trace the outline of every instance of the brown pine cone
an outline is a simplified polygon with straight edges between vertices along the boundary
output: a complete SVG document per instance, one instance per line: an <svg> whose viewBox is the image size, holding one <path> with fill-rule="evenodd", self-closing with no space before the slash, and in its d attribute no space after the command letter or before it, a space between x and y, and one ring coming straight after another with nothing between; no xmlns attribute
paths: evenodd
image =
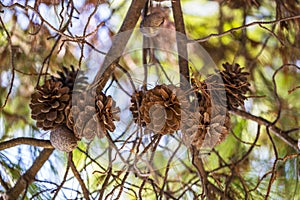
<svg viewBox="0 0 300 200"><path fill-rule="evenodd" d="M198 127L198 131L193 132L191 135L191 144L195 146L197 149L204 148L212 148L223 141L225 139L229 132L230 122L230 117L228 112L224 113L226 114L221 114L226 110L225 106L220 108L209 108L204 112L200 114L200 122ZM212 110L221 110L220 114L212 115Z"/></svg>
<svg viewBox="0 0 300 200"><path fill-rule="evenodd" d="M58 76L51 76L42 86L38 86L33 94L32 93L30 107L32 110L31 117L37 121L37 127L41 128L45 130L49 130L53 129L59 125L66 124L66 119L65 110L71 107L71 98L73 93L75 80L78 83L76 87L77 91L83 90L87 84L86 77L82 76L81 71L75 70L73 66L71 66L71 70L65 67L62 67L62 71L57 72Z"/></svg>
<svg viewBox="0 0 300 200"><path fill-rule="evenodd" d="M107 130L112 132L116 129L113 121L119 120L117 114L119 112L119 108L116 108L115 103L111 96L107 96L103 93L95 94L97 93L88 91L81 94L74 95L73 98L75 98L73 102L76 103L70 108L66 109L66 115L68 116L67 125L69 129L73 130L76 137L80 139L83 137L88 140L92 140L96 135L100 138L102 138Z"/></svg>
<svg viewBox="0 0 300 200"><path fill-rule="evenodd" d="M212 148L216 145L220 143L224 140L228 133L230 125L230 117L226 105L222 102L226 101L226 95L219 92L218 88L219 80L214 77L215 76L210 76L210 80L203 82L192 80L194 88L198 98L191 104L194 107L189 110L193 110L192 114L188 115L193 117L190 117L185 125L182 130L186 143L190 144L194 146L198 149L203 148ZM206 85L208 81L210 85ZM199 109L195 109L198 105Z"/></svg>
<svg viewBox="0 0 300 200"><path fill-rule="evenodd" d="M247 78L249 74L248 72L242 72L242 68L237 64L231 65L228 63L226 63L222 65L225 70L224 70L220 72L221 75L225 86L226 94L229 107L229 110L232 106L232 108L236 108L239 106L244 106L244 101L248 98L244 95L249 91L250 91L249 86L250 88L250 84L247 79Z"/></svg>
<svg viewBox="0 0 300 200"><path fill-rule="evenodd" d="M230 65L228 62L223 65L224 70L220 71L217 69L216 74L212 74L208 75L204 82L199 82L195 85L196 80L193 79L194 83L195 90L201 90L202 96L210 96L212 106L213 105L219 105L226 106L227 104L228 109L235 108L239 107L244 105L244 101L248 98L244 95L249 91L250 84L247 79L249 72L242 72L242 68L238 64Z"/></svg>
<svg viewBox="0 0 300 200"><path fill-rule="evenodd" d="M142 103L143 97L144 97L144 93L143 91L139 91L134 93L133 94L131 97L131 102L130 111L132 112L133 118L135 122L136 123L142 125L144 127L146 126L146 122L140 117L140 114L139 109Z"/></svg>
<svg viewBox="0 0 300 200"><path fill-rule="evenodd" d="M51 131L50 136L50 141L53 146L57 149L66 152L70 152L74 150L77 146L77 143L78 139L74 136L73 132L66 127L62 126L60 126Z"/></svg>
<svg viewBox="0 0 300 200"><path fill-rule="evenodd" d="M245 93L249 91L249 87L250 85L247 79L249 73L243 72L238 64L230 65L229 63L223 64L224 71L216 71L216 74L208 75L204 82L192 78L192 84L198 99L191 104L194 106L198 103L199 107L199 113L194 117L189 118L187 123L182 129L185 140L190 144L194 145L197 149L204 148L211 148L223 141L228 134L230 126L230 117L227 109L236 108L243 105L246 98ZM193 114L189 115L193 116Z"/></svg>
<svg viewBox="0 0 300 200"><path fill-rule="evenodd" d="M107 96L102 92L96 95L96 109L98 114L98 118L100 123L100 127L103 133L107 131L113 132L115 129L116 128L113 121L119 121L118 112L119 114L120 110L117 106L116 108L116 103L109 94L109 96Z"/></svg>
<svg viewBox="0 0 300 200"><path fill-rule="evenodd" d="M37 87L35 92L31 96L31 100L30 107L32 111L30 116L37 121L37 127L47 130L53 129L59 125L63 124L65 120L64 110L69 103L70 98L71 98L69 93L70 89L68 87L64 87L61 81L56 82L50 79L51 80L46 80L45 84Z"/></svg>
<svg viewBox="0 0 300 200"><path fill-rule="evenodd" d="M145 92L144 96L141 103L139 111L141 117L140 121L146 123L146 131L151 131L158 134L171 134L180 129L181 123L184 123L187 117L185 111L189 109L189 102L186 96L184 91L179 88L172 85L166 85L162 84L164 85L159 85L152 89ZM137 111L132 110L132 112L136 115ZM136 118L135 121L139 121Z"/></svg>
<svg viewBox="0 0 300 200"><path fill-rule="evenodd" d="M141 27L144 28L148 28L152 27L155 28L159 27L163 24L164 20L164 14L162 10L157 10L157 11L147 15L145 17L141 23Z"/></svg>
<svg viewBox="0 0 300 200"><path fill-rule="evenodd" d="M58 76L51 76L51 80L52 79L56 82L62 82L63 84L63 86L65 86L69 87L71 93L75 89L75 91L82 91L86 88L87 84L87 80L86 82L87 77L83 76L83 72L79 70L80 69L75 70L73 65L71 65L71 69L67 68L64 66L62 66L62 71L57 71ZM75 85L75 88L74 87Z"/></svg>

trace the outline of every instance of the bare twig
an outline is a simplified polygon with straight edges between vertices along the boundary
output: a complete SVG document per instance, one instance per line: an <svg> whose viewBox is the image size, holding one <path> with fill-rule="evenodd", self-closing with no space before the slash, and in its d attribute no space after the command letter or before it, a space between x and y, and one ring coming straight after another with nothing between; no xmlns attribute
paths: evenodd
<svg viewBox="0 0 300 200"><path fill-rule="evenodd" d="M108 171L105 179L103 183L100 192L99 190L100 197L99 195L99 200L102 200L104 195L105 187L106 187L108 183L110 178L111 178L112 173L112 169L110 168L109 167L109 171Z"/></svg>
<svg viewBox="0 0 300 200"><path fill-rule="evenodd" d="M276 70L272 77L272 81L274 86L274 93L278 106L277 116L275 120L271 123L273 124L277 124L276 123L280 118L281 117L282 103L277 91L277 87L276 80L275 81L276 76L280 70L281 70L285 67L294 67L298 69L299 71L300 69L300 67L294 64L284 64Z"/></svg>
<svg viewBox="0 0 300 200"><path fill-rule="evenodd" d="M290 94L294 92L298 89L300 89L300 86L297 86L293 88L289 90L288 89L288 94Z"/></svg>
<svg viewBox="0 0 300 200"><path fill-rule="evenodd" d="M272 185L276 178L276 167L278 160L278 153L275 142L274 141L269 131L268 127L267 126L266 130L269 138L272 144L274 152L275 158L275 162L273 164L272 170L271 177L269 181L267 192L265 196L265 200L267 200L270 194Z"/></svg>
<svg viewBox="0 0 300 200"><path fill-rule="evenodd" d="M87 200L91 199L89 197L89 192L87 188L78 171L76 168L75 164L74 164L72 156L72 152L70 152L68 157L68 161L72 171L75 177L78 181L82 189L83 193L85 199Z"/></svg>
<svg viewBox="0 0 300 200"><path fill-rule="evenodd" d="M190 43L197 42L203 42L207 41L212 38L215 37L223 37L223 36L231 34L237 31L242 30L255 25L262 25L273 24L277 24L284 21L287 21L295 19L299 19L300 17L300 15L295 15L297 16L293 16L280 19L276 20L268 21L262 21L260 22L256 21L239 27L233 28L222 33L217 33L211 34L205 37L199 39L191 40L187 41Z"/></svg>
<svg viewBox="0 0 300 200"><path fill-rule="evenodd" d="M244 111L236 109L233 109L228 112L230 112L237 115L242 117L256 122L261 125L266 126L268 126L271 131L278 137L284 141L284 142L290 146L295 150L299 153L299 149L297 147L297 141L290 137L287 133L276 126L271 124L273 123L261 117L258 117Z"/></svg>
<svg viewBox="0 0 300 200"><path fill-rule="evenodd" d="M242 158L235 162L234 165L238 165L237 164L242 162L247 158L254 148L259 138L260 134L260 127L262 126L258 125L257 132L255 139L248 151L244 154Z"/></svg>
<svg viewBox="0 0 300 200"><path fill-rule="evenodd" d="M252 147L253 143L254 142L248 142L244 141L240 138L238 137L234 131L231 131L231 133L237 141L238 141L244 144L251 145ZM254 146L261 146L256 144L255 144Z"/></svg>
<svg viewBox="0 0 300 200"><path fill-rule="evenodd" d="M57 196L59 192L63 186L66 181L67 176L70 168L70 166L69 161L66 168L66 171L62 181L60 185L59 185L55 191L55 193L53 197L51 198L54 200Z"/></svg>
<svg viewBox="0 0 300 200"><path fill-rule="evenodd" d="M128 78L132 87L133 90L136 90L133 79L132 78L128 70L125 69L122 65L118 64L117 63L117 67L124 73L125 73L125 74Z"/></svg>
<svg viewBox="0 0 300 200"><path fill-rule="evenodd" d="M200 178L201 178L202 186L205 195L209 200L215 198L211 196L211 191L215 192L216 193L221 196L224 196L226 200L227 199L230 199L227 195L213 184L209 182L208 178L208 174L204 167L203 163L200 157L199 156L199 151L194 148L196 147L191 147L190 152L191 150L192 158L192 163L197 170L198 173Z"/></svg>
<svg viewBox="0 0 300 200"><path fill-rule="evenodd" d="M15 75L15 71L14 56L13 44L12 43L11 37L2 19L2 17L0 17L0 21L1 25L3 28L7 36L8 41L9 45L10 58L11 70L12 75L10 84L9 89L4 102L2 106L1 104L0 110L2 110L6 105L8 101L10 94L11 94L14 82Z"/></svg>

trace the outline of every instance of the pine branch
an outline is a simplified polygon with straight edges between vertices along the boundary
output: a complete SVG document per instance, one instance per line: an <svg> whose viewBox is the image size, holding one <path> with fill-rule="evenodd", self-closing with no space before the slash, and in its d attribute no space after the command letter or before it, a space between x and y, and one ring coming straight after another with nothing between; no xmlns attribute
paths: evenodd
<svg viewBox="0 0 300 200"><path fill-rule="evenodd" d="M246 24L242 26L233 28L221 33L214 33L202 38L189 40L188 42L190 43L199 42L205 42L214 37L222 37L227 35L232 34L237 31L246 29L246 28L257 25L261 26L262 25L266 25L277 24L281 22L298 19L300 18L300 15L297 15L293 16L280 19L269 21L258 21L252 22L248 24Z"/></svg>
<svg viewBox="0 0 300 200"><path fill-rule="evenodd" d="M54 148L51 144L49 140L42 140L33 138L19 137L21 138L16 138L6 141L0 143L0 151L5 149L13 147L18 145L22 145L22 144L34 146L41 147L48 149L52 149Z"/></svg>
<svg viewBox="0 0 300 200"><path fill-rule="evenodd" d="M299 150L297 146L297 141L295 140L287 134L290 131L286 131L282 130L276 126L271 122L261 117L258 117L244 111L236 109L231 109L230 112L237 115L242 117L256 122L260 125L266 126L270 130L278 137L283 140L283 141L294 149L298 152L299 152Z"/></svg>
<svg viewBox="0 0 300 200"><path fill-rule="evenodd" d="M183 84L187 82L185 81L189 81L189 71L187 57L188 57L187 48L187 41L183 16L181 7L180 0L175 0L177 1L172 1L173 16L175 24L176 31L176 35L178 54L178 60L180 69L180 73L182 77L180 77L180 82L182 87L187 90L188 85L182 85ZM181 79L184 78L184 80Z"/></svg>
<svg viewBox="0 0 300 200"><path fill-rule="evenodd" d="M101 67L97 73L91 88L93 88L97 87L101 91L105 86L111 75L115 69L117 65L115 64L118 62L119 58L122 54L131 35L138 21L141 14L141 10L143 9L145 4L148 0L133 0L131 4L121 27L118 33L115 37L112 43L112 45L110 49L105 57L104 61Z"/></svg>
<svg viewBox="0 0 300 200"><path fill-rule="evenodd" d="M47 161L54 150L55 149L44 149L40 154L35 160L31 167L19 178L14 187L7 191L6 195L7 199L8 200L10 200L17 199L24 190L27 187L33 182L36 175L41 168L44 164Z"/></svg>
<svg viewBox="0 0 300 200"><path fill-rule="evenodd" d="M190 151L192 155L192 163L193 165L196 169L200 178L202 183L203 193L202 195L205 195L206 198L210 200L210 199L214 199L213 195L211 194L217 194L223 198L226 199L231 199L230 197L225 194L222 190L217 187L208 180L208 174L204 167L203 163L200 157L199 156L199 151L197 150L193 147L192 148L191 146Z"/></svg>

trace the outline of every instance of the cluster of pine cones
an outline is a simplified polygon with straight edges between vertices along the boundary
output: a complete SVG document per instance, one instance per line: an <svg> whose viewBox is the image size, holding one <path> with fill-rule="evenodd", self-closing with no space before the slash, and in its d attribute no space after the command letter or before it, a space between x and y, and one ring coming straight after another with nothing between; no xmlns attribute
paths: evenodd
<svg viewBox="0 0 300 200"><path fill-rule="evenodd" d="M232 65L228 63L224 63L223 70L219 70L214 74L208 75L204 81L200 81L198 77L192 78L192 89L187 91L171 84L167 85L158 85L151 89L137 91L131 95L131 110L135 123L143 127L146 133L163 134L172 134L177 131L181 130L185 142L199 149L203 147L212 147L223 141L229 131L230 121L229 110L243 105L250 85L247 79L248 73L242 72L242 68L237 64ZM31 115L37 122L37 127L47 130L51 130L50 140L54 147L60 150L68 152L72 151L77 146L77 142L84 137L88 140L92 140L95 136L102 138L108 131L112 132L116 129L114 121L119 120L117 114L119 110L111 96L107 96L102 92L95 90L84 90L87 86L86 78L82 75L80 71L71 66L71 70L63 66L63 71L58 72L58 77L51 76L42 86L38 86L32 96L30 107L32 110ZM73 87L76 78L76 88ZM190 98L193 93L195 98Z"/></svg>
<svg viewBox="0 0 300 200"><path fill-rule="evenodd" d="M173 85L158 85L152 89L138 91L133 94L131 98L131 105L130 109L132 113L135 122L145 128L145 131L152 132L158 134L171 134L179 130L181 130L185 143L192 145L198 149L202 147L207 148L213 147L224 140L229 131L230 121L228 110L242 106L246 98L245 94L249 91L250 84L247 80L248 72L242 72L242 68L237 64L232 65L225 63L222 71L218 70L215 74L208 75L204 82L196 78L192 78L192 91L197 98L190 100L191 91L185 91Z"/></svg>
<svg viewBox="0 0 300 200"><path fill-rule="evenodd" d="M36 126L44 130L51 130L50 136L50 140L53 146L58 149L66 152L70 152L77 147L77 142L84 137L88 140L92 140L96 135L101 138L107 130L114 131L115 126L113 121L118 119L116 114L118 110L111 96L106 96L104 93L100 92L85 90L88 85L86 79L78 69L76 71L72 65L70 69L62 66L62 71L57 72L58 76L57 77L53 76L46 80L43 85L37 87L31 98L30 109L31 107L31 117L36 120Z"/></svg>

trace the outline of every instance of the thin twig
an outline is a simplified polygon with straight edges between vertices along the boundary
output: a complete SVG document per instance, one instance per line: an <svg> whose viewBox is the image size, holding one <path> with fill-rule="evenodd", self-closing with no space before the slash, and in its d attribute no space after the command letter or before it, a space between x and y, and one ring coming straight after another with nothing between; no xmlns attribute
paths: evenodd
<svg viewBox="0 0 300 200"><path fill-rule="evenodd" d="M221 196L225 196L225 199L230 199L227 195L213 184L210 183L208 179L208 174L204 168L203 163L200 157L199 156L199 151L194 148L196 147L191 147L190 152L191 150L192 158L192 163L197 170L198 173L200 178L201 178L202 186L204 193L208 200L213 199L213 197L211 197L211 193L212 191L220 195Z"/></svg>
<svg viewBox="0 0 300 200"><path fill-rule="evenodd" d="M265 196L265 200L267 200L270 194L272 185L276 178L276 167L278 160L278 153L275 142L274 141L269 131L268 127L266 128L267 134L272 144L274 152L275 158L275 162L273 164L272 170L271 177L269 181L267 192Z"/></svg>
<svg viewBox="0 0 300 200"><path fill-rule="evenodd" d="M260 22L256 21L239 27L233 28L222 33L217 33L211 34L205 37L199 39L189 40L188 39L188 43L200 42L204 42L209 40L210 39L214 37L222 37L233 33L237 31L242 30L255 25L259 25L276 24L285 21L287 21L295 19L299 19L300 17L300 15L295 15L297 16L293 16L280 19L269 21L262 21Z"/></svg>
<svg viewBox="0 0 300 200"><path fill-rule="evenodd" d="M0 110L2 110L6 105L8 101L10 94L11 94L14 82L15 74L14 56L13 46L12 42L11 37L2 19L2 17L0 17L1 26L2 26L7 36L8 41L9 45L10 59L11 68L11 73L12 75L10 84L9 89L4 102L2 106L1 104Z"/></svg>
<svg viewBox="0 0 300 200"><path fill-rule="evenodd" d="M65 173L63 179L61 183L57 188L55 191L55 193L53 197L51 198L54 200L57 196L59 192L62 188L64 184L66 181L67 176L70 168L70 165L68 161Z"/></svg>
<svg viewBox="0 0 300 200"><path fill-rule="evenodd" d="M271 124L273 123L261 117L258 117L244 111L237 109L231 109L229 112L250 120L254 121L261 125L266 126L268 126L271 131L278 137L282 139L285 143L292 147L292 148L298 152L300 152L300 151L297 146L297 141L295 140L286 133L286 131L282 130L276 126Z"/></svg>
<svg viewBox="0 0 300 200"><path fill-rule="evenodd" d="M277 91L277 87L276 80L275 81L276 76L280 70L281 70L285 67L291 67L289 66L297 68L299 71L300 69L300 67L294 64L283 64L282 66L277 69L274 73L272 77L272 81L274 86L274 93L278 106L277 116L275 120L272 123L272 125L276 124L276 122L280 119L281 115L282 107L282 103L279 96Z"/></svg>
<svg viewBox="0 0 300 200"><path fill-rule="evenodd" d="M297 86L293 88L289 90L288 89L288 94L290 94L294 92L298 89L300 89L300 86Z"/></svg>
<svg viewBox="0 0 300 200"><path fill-rule="evenodd" d="M87 188L78 171L76 168L75 163L74 165L73 159L72 152L70 152L68 157L68 161L72 171L75 177L78 181L82 189L83 193L85 199L87 200L91 199L89 197L89 192Z"/></svg>

